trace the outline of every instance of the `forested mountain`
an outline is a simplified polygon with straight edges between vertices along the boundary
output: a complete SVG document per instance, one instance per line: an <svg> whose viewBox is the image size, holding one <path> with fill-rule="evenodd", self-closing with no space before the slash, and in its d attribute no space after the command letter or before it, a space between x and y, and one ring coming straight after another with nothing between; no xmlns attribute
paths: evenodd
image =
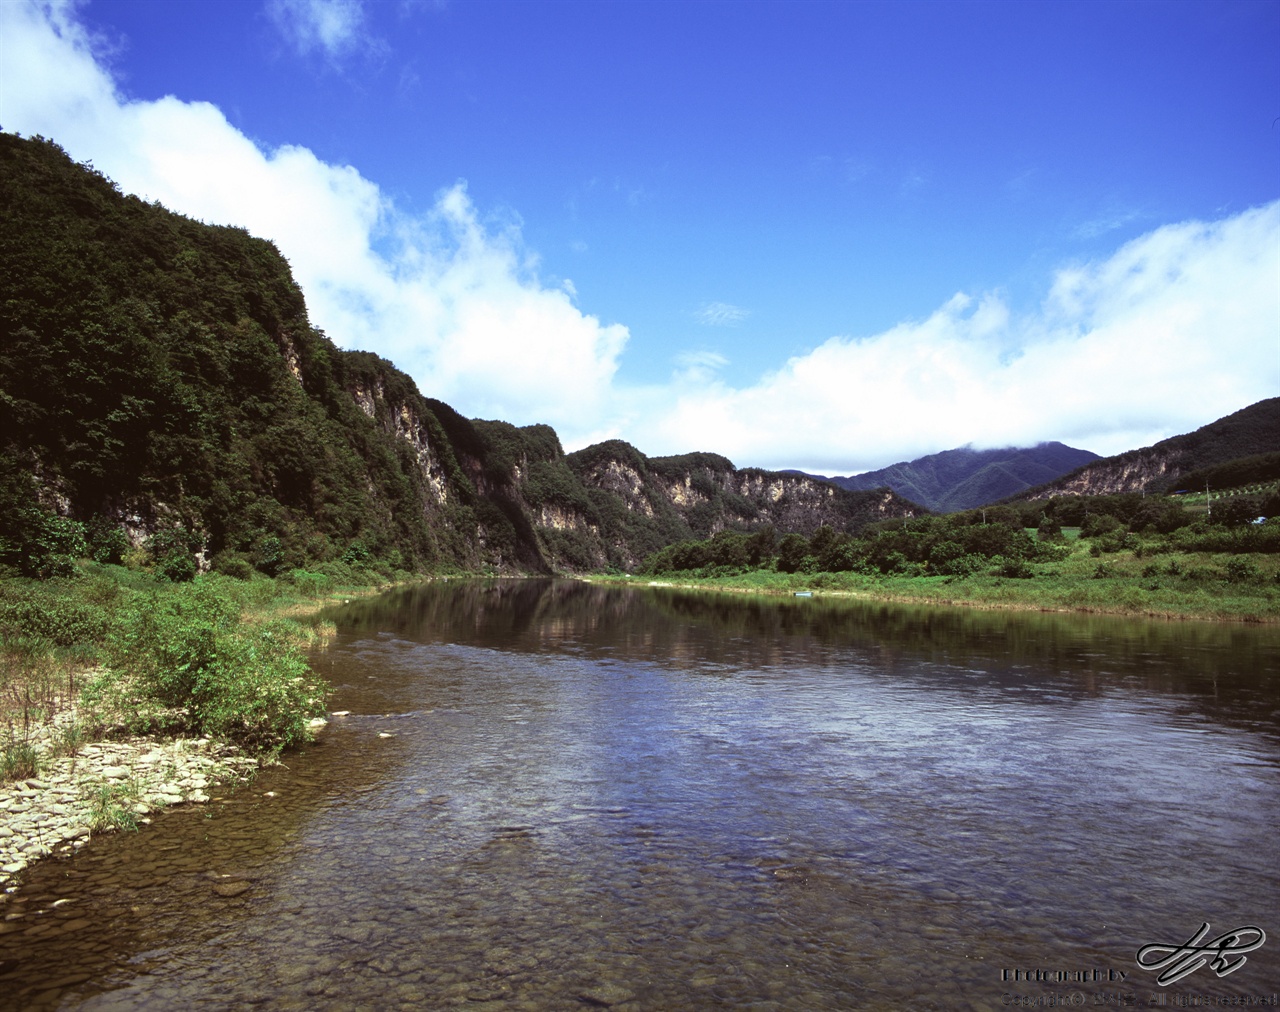
<svg viewBox="0 0 1280 1012"><path fill-rule="evenodd" d="M1273 480L1277 475L1276 455L1280 452L1280 398L1268 398L1191 432L1087 464L1060 478L1013 497L1020 500L1042 499L1064 495L1093 495L1143 491L1170 492L1183 488L1203 490L1206 481L1215 489Z"/></svg>
<svg viewBox="0 0 1280 1012"><path fill-rule="evenodd" d="M883 492L851 493L801 477L737 469L712 453L649 459L623 442L606 443L566 456L551 428L466 420L446 404L421 395L412 379L372 353L343 351L308 322L304 298L278 249L242 229L208 226L130 196L90 167L74 164L54 142L0 134L0 564L35 572L85 549L103 560L143 552L178 576L208 564L235 574L368 559L406 570L499 568L510 572L629 565L667 543L728 528L808 532L825 523L848 531L871 520L919 512L915 505Z"/></svg>
<svg viewBox="0 0 1280 1012"><path fill-rule="evenodd" d="M1070 447L1058 442L1046 442L1033 447L978 450L966 447L945 451L858 475L845 477L812 476L852 491L889 487L898 494L937 512L955 512L1003 499L1030 487L1048 482L1100 457L1089 451Z"/></svg>

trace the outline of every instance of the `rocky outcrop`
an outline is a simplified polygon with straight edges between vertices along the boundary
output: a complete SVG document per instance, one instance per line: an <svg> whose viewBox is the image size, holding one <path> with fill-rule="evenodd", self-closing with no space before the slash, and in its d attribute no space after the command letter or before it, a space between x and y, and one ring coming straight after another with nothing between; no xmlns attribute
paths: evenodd
<svg viewBox="0 0 1280 1012"><path fill-rule="evenodd" d="M1059 480L1029 492L1025 499L1042 499L1060 495L1103 495L1141 491L1179 474L1182 470L1179 466L1180 454L1168 448L1151 447L1083 467Z"/></svg>
<svg viewBox="0 0 1280 1012"><path fill-rule="evenodd" d="M1171 437L1148 447L1133 450L1087 464L1054 481L1035 487L1015 497L1020 500L1033 500L1065 495L1098 495L1140 491L1169 492L1179 488L1181 476L1219 466L1248 457L1280 451L1280 398L1269 398L1182 435Z"/></svg>
<svg viewBox="0 0 1280 1012"><path fill-rule="evenodd" d="M551 428L468 419L419 391L413 379L373 353L341 349L309 323L304 298L278 248L239 229L209 226L131 197L47 140L0 134L0 275L8 280L0 320L6 343L0 361L0 563L27 573L56 572L79 548L76 531L94 532L93 554L118 560L129 545L140 546L177 577L207 566L235 577L357 562L416 571L460 569L531 573L631 565L674 541L772 525L782 532L854 528L874 518L912 512L912 504L845 492L814 480L738 469L710 452L651 459L618 440L566 455Z"/></svg>
<svg viewBox="0 0 1280 1012"><path fill-rule="evenodd" d="M0 888L38 858L78 850L96 833L147 822L152 811L172 804L208 802L216 785L245 778L255 770L258 762L229 745L206 739L165 739L143 736L85 744L55 758L54 744L60 731L74 725L74 710L68 710L36 734L33 745L42 756L40 776L0 786Z"/></svg>
<svg viewBox="0 0 1280 1012"><path fill-rule="evenodd" d="M580 489L573 507L556 511L557 529L573 532L577 549L590 558L606 557L612 566L631 570L651 553L673 542L708 537L725 530L750 531L772 526L778 534L794 533L811 534L824 524L840 531L855 531L875 520L915 515L920 508L886 489L853 493L803 475L737 468L723 456L707 453L650 458L625 442L613 440L568 455L563 459ZM564 558L555 558L554 565L575 568Z"/></svg>

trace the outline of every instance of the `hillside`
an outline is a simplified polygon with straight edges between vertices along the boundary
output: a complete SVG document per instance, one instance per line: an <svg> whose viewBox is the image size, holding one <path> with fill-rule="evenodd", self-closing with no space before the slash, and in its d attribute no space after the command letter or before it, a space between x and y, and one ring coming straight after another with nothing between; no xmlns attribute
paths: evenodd
<svg viewBox="0 0 1280 1012"><path fill-rule="evenodd" d="M1012 496L1025 489L1045 483L1099 458L1092 452L1067 446L1059 442L1046 442L1033 447L978 450L966 447L945 451L858 475L845 477L812 476L852 491L888 487L898 494L937 512L953 512L982 505Z"/></svg>
<svg viewBox="0 0 1280 1012"><path fill-rule="evenodd" d="M807 532L826 522L848 530L870 520L919 512L913 504L883 493L850 493L803 478L739 470L710 453L650 460L626 444L608 443L566 456L551 428L467 420L446 404L420 394L412 379L372 353L343 351L309 322L303 296L277 248L242 229L204 225L129 195L46 140L0 134L0 503L0 565L36 574L58 569L53 560L87 552L104 561L143 557L177 578L209 566L234 574L275 573L306 565L376 561L388 568L420 571L496 569L515 573L628 565L674 539L735 527Z"/></svg>
<svg viewBox="0 0 1280 1012"><path fill-rule="evenodd" d="M1275 470L1272 454L1280 452L1280 398L1268 398L1188 433L1163 440L1153 445L1094 461L1059 478L1012 497L1023 501L1065 495L1097 495L1130 492L1171 492L1187 486L1202 489L1207 479L1215 488L1268 480Z"/></svg>
<svg viewBox="0 0 1280 1012"><path fill-rule="evenodd" d="M842 532L854 532L877 520L915 516L926 511L888 490L851 492L805 476L752 469L736 469L726 458L708 453L648 458L623 441L610 441L570 454L565 462L585 488L604 536L601 540L611 565L631 568L649 554L673 542L706 537L724 530L755 530L771 525L778 534L793 533L808 535L825 525Z"/></svg>

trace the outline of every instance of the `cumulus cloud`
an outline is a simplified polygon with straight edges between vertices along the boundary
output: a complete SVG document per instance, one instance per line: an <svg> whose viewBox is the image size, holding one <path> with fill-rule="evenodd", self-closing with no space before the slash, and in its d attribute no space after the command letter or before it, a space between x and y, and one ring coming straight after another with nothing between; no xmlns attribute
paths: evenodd
<svg viewBox="0 0 1280 1012"><path fill-rule="evenodd" d="M989 446L1057 439L1106 454L1141 446L1200 425L1280 391L1280 201L1226 219L1164 226L1129 243L1107 258L1058 270L1042 304L1026 314L1015 314L998 291L975 298L959 293L928 317L864 338L834 337L746 387L717 384L679 393L668 412L649 421L646 445L690 449L688 433L699 433L700 442L733 458L767 466L800 466L829 473L863 470L966 443Z"/></svg>
<svg viewBox="0 0 1280 1012"><path fill-rule="evenodd" d="M268 17L282 36L298 54L304 56L320 55L335 64L350 54L377 47L376 41L369 33L363 3L359 0L268 0L265 9Z"/></svg>
<svg viewBox="0 0 1280 1012"><path fill-rule="evenodd" d="M413 375L425 394L446 400L468 415L555 424L570 443L599 431L617 361L629 336L625 327L582 313L572 304L572 286L544 286L515 225L489 227L460 183L441 189L431 213L417 219L401 214L377 186L352 167L326 164L306 148L288 145L266 151L244 136L211 104L167 97L157 101L127 102L93 54L93 43L67 5L0 4L0 28L8 42L0 77L0 121L6 129L53 137L76 159L90 160L125 189L211 223L237 224L276 243L289 260L307 298L311 319L342 345L375 350Z"/></svg>
<svg viewBox="0 0 1280 1012"><path fill-rule="evenodd" d="M694 314L696 319L705 326L733 326L739 323L749 315L751 311L723 302L716 301L703 304Z"/></svg>
<svg viewBox="0 0 1280 1012"><path fill-rule="evenodd" d="M414 376L425 394L446 400L465 415L554 424L567 448L618 435L653 455L711 449L745 465L850 473L965 444L1002 445L1057 439L1105 454L1146 445L1280 392L1280 201L1217 221L1191 221L1158 228L1100 259L1064 266L1046 281L1044 298L1031 309L1016 309L1002 292L959 293L929 314L876 334L830 337L752 382L732 384L723 377L726 360L713 351L680 356L669 382L643 387L619 382L618 367L629 331L579 310L571 281L544 282L516 221L499 221L476 206L462 181L441 187L428 214L408 216L355 167L325 163L303 146L262 147L243 135L211 104L169 97L140 103L123 98L70 3L0 3L0 122L5 129L53 137L79 160L91 160L125 189L205 221L240 225L278 243L306 294L311 318L341 345L377 351ZM748 311L725 303L707 303L696 315L711 326L740 322Z"/></svg>

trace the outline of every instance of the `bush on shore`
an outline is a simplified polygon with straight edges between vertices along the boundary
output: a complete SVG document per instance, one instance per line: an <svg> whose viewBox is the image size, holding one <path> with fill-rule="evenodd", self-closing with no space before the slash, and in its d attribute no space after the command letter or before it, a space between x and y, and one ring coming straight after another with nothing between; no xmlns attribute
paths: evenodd
<svg viewBox="0 0 1280 1012"><path fill-rule="evenodd" d="M326 685L311 672L300 649L308 640L304 626L278 619L257 625L243 621L239 602L215 582L202 580L140 595L122 609L105 642L106 673L89 684L84 697L91 709L104 715L126 711L131 729L187 731L228 739L256 751L292 746L306 739L309 719L323 714Z"/></svg>
<svg viewBox="0 0 1280 1012"><path fill-rule="evenodd" d="M72 577L48 580L9 578L0 580L0 780L36 775L40 756L32 749L33 734L58 713L77 706L75 737L108 733L114 728L135 732L190 733L227 740L264 756L298 744L308 737L310 720L324 713L329 686L309 668L303 651L319 634L308 621L281 613L315 607L304 603L339 589L339 583L327 575L296 572L274 581L257 575L251 581L210 573L181 582L116 565L80 563Z"/></svg>

